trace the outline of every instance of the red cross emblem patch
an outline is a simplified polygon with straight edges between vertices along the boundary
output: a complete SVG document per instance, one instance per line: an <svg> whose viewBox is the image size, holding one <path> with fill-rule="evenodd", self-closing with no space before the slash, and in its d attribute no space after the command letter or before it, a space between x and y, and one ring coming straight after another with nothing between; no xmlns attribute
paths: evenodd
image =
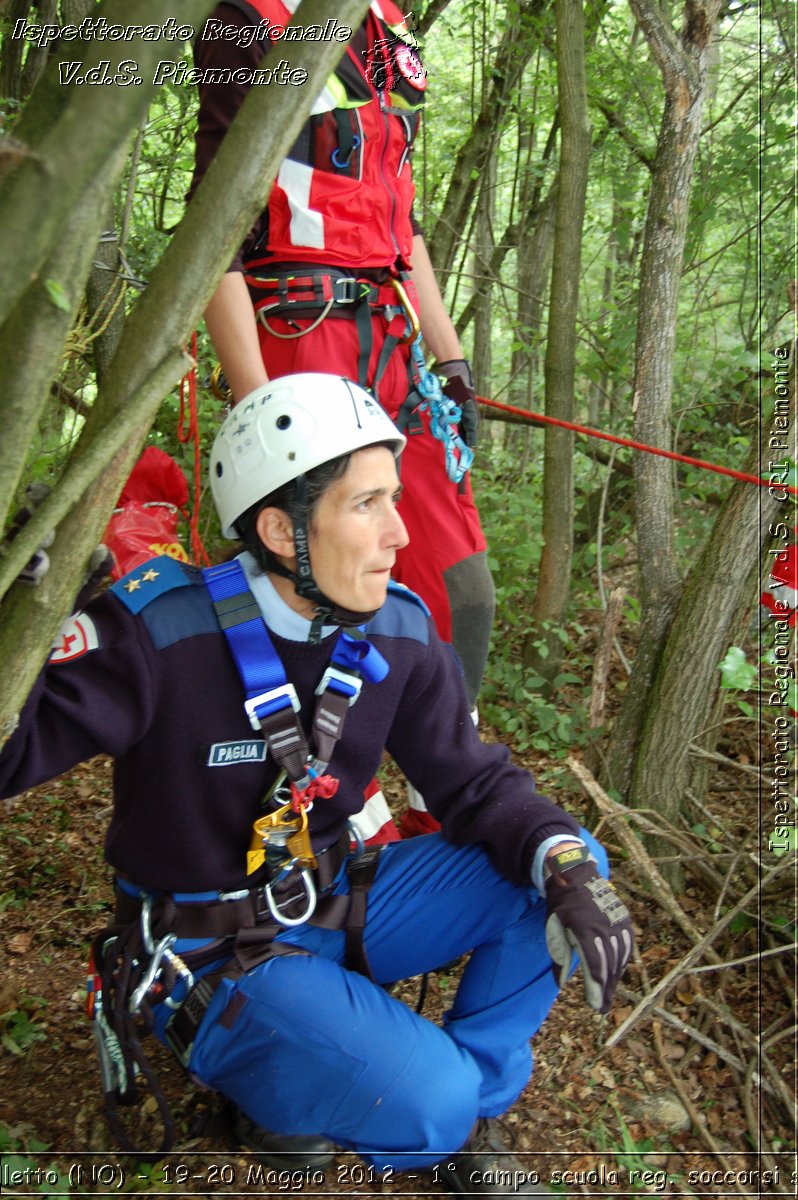
<svg viewBox="0 0 798 1200"><path fill-rule="evenodd" d="M99 634L93 621L86 613L80 612L69 617L62 627L54 643L49 663L63 663L72 661L99 647Z"/></svg>

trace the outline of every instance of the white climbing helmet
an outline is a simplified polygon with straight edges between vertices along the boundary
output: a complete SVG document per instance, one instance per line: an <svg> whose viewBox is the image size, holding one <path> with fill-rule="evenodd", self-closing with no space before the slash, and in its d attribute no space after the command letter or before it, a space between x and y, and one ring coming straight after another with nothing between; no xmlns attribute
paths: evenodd
<svg viewBox="0 0 798 1200"><path fill-rule="evenodd" d="M387 443L397 458L407 442L379 404L366 390L341 376L319 373L303 373L277 378L249 394L231 411L216 437L210 459L210 485L225 538L236 538L235 522L255 503L290 481L330 460L377 443Z"/></svg>

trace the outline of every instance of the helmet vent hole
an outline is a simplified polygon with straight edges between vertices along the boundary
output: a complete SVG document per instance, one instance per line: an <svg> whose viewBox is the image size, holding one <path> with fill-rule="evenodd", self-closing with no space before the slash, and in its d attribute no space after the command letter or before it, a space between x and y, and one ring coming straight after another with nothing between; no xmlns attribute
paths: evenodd
<svg viewBox="0 0 798 1200"><path fill-rule="evenodd" d="M296 458L296 454L294 451L290 451L288 455L289 462L290 461L294 461Z"/></svg>
<svg viewBox="0 0 798 1200"><path fill-rule="evenodd" d="M276 426L279 430L283 431L289 428L292 422L290 416L284 414L277 418L276 422Z"/></svg>
<svg viewBox="0 0 798 1200"><path fill-rule="evenodd" d="M221 477L223 473L223 464L217 461L215 469L217 478Z"/></svg>

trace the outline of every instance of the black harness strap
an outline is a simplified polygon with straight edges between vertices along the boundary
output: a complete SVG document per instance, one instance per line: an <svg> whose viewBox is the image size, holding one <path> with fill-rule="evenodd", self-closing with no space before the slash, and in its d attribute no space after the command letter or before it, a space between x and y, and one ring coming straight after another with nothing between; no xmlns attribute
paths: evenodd
<svg viewBox="0 0 798 1200"><path fill-rule="evenodd" d="M93 958L102 988L100 1000L101 1014L95 1014L97 1039L104 1044L100 1052L103 1080L103 1104L108 1125L122 1150L133 1151L137 1149L125 1131L117 1110L119 1106L130 1106L138 1100L137 1074L146 1081L156 1104L163 1128L163 1137L159 1155L168 1151L174 1142L175 1128L167 1100L143 1051L137 1023L137 1014L130 1012L129 999L144 974L148 958L143 946L139 926L135 924L126 928L112 927L100 933L93 943ZM143 1003L140 1010L144 1023L144 1036L150 1032L152 1021L151 1008ZM115 1069L108 1069L113 1062Z"/></svg>
<svg viewBox="0 0 798 1200"><path fill-rule="evenodd" d="M349 969L357 972L373 980L373 976L365 949L364 936L366 921L368 894L376 875L382 846L379 846L365 852L351 863L348 869L351 902L345 925L346 964Z"/></svg>

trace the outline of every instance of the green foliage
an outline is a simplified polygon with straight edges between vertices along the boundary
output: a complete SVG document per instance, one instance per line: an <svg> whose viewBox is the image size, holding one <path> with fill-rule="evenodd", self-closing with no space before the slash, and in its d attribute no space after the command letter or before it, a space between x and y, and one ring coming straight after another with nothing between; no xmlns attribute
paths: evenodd
<svg viewBox="0 0 798 1200"><path fill-rule="evenodd" d="M4 1013L0 1013L0 1042L8 1053L18 1056L24 1054L35 1042L45 1040L46 1034L40 1023L42 1014L47 1002L41 996L31 996L23 992L17 1002L16 1007Z"/></svg>
<svg viewBox="0 0 798 1200"><path fill-rule="evenodd" d="M596 1144L603 1153L616 1156L617 1172L622 1187L628 1186L632 1195L651 1195L653 1190L659 1195L670 1183L679 1188L678 1194L686 1197L695 1196L694 1192L686 1189L686 1182L679 1172L671 1173L661 1167L655 1158L673 1149L667 1141L657 1143L650 1137L635 1139L616 1101L611 1099L609 1103L613 1111L613 1119L618 1131L611 1129L602 1119L595 1132Z"/></svg>
<svg viewBox="0 0 798 1200"><path fill-rule="evenodd" d="M708 827L705 823L700 822L692 825L692 831L698 836L706 841L707 847L710 853L716 854L722 852L724 848L721 842L717 840L722 834L722 830L715 826Z"/></svg>
<svg viewBox="0 0 798 1200"><path fill-rule="evenodd" d="M43 1165L40 1156L51 1148L30 1134L29 1127L23 1124L11 1125L0 1119L0 1169L4 1174L4 1179L14 1179L17 1172L27 1188L35 1194L59 1196L70 1196L72 1192L68 1178L63 1175L55 1163ZM28 1155L38 1155L35 1159Z"/></svg>
<svg viewBox="0 0 798 1200"><path fill-rule="evenodd" d="M722 688L747 691L753 687L757 678L757 671L755 666L747 661L745 652L740 646L731 646L720 665L722 677Z"/></svg>
<svg viewBox="0 0 798 1200"><path fill-rule="evenodd" d="M62 284L56 280L50 279L45 279L45 287L49 299L53 306L63 311L69 311L71 307L70 301Z"/></svg>
<svg viewBox="0 0 798 1200"><path fill-rule="evenodd" d="M573 747L585 745L589 737L586 702L591 665L578 649L577 639L585 630L575 622L567 630L556 628L550 632L565 645L565 665L553 681L546 681L523 665L523 647L532 623L531 608L534 591L533 583L540 554L540 476L535 470L526 480L514 480L512 464L505 453L497 452L487 464L483 455L476 486L479 490L481 514L489 546L489 561L497 594L497 616L488 663L479 702L481 714L521 752L533 750L563 758ZM546 654L543 638L536 645Z"/></svg>

